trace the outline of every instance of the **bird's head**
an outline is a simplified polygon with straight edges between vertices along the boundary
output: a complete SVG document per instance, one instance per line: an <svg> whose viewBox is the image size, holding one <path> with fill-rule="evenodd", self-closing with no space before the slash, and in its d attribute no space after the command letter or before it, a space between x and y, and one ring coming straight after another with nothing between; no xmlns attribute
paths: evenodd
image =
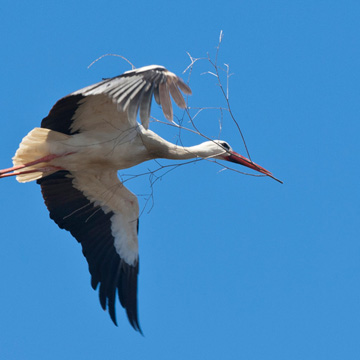
<svg viewBox="0 0 360 360"><path fill-rule="evenodd" d="M202 144L208 148L209 153L214 154L210 157L217 159L228 161L242 165L252 169L268 176L281 183L281 181L273 176L271 172L260 166L248 159L232 150L231 146L226 142L222 140L216 140L212 141L208 141Z"/></svg>

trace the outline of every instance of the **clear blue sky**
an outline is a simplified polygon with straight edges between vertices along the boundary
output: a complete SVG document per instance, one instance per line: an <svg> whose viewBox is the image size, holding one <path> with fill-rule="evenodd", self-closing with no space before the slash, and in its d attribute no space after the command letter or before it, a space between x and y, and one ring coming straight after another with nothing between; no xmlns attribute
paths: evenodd
<svg viewBox="0 0 360 360"><path fill-rule="evenodd" d="M115 327L100 307L97 294L92 290L86 262L76 241L50 220L36 183L19 184L12 178L1 181L0 322L0 359L208 359L317 359L357 359L360 352L360 253L359 222L360 42L360 3L356 1L224 1L213 3L206 1L144 1L136 2L110 1L4 1L0 12L1 118L0 168L8 167L22 137L40 122L59 98L80 88L130 69L125 62L117 58L105 58L87 70L87 65L104 53L117 53L127 57L137 66L161 64L180 75L189 63L186 51L197 57L213 54L221 28L225 32L219 60L231 66L230 99L234 113L244 133L252 158L284 181L284 186L268 178L257 178L220 170L219 166L206 162L182 167L170 173L155 185L154 208L141 215L139 301L140 321L145 337L133 331L119 305L117 309L119 328ZM199 74L207 69L206 61L193 70L191 84L194 94L190 100L192 106L220 106L225 104L213 77ZM199 126L210 137L217 138L219 113L208 111L199 116ZM244 155L244 148L231 119L224 117L222 138ZM149 193L148 177L126 184L137 194ZM177 140L167 127L155 129L170 141ZM197 143L201 139L189 137L186 144Z"/></svg>

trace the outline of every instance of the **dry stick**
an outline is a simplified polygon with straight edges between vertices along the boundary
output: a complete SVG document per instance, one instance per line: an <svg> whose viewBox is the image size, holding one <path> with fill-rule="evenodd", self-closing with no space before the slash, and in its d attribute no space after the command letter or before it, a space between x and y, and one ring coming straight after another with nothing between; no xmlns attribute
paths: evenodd
<svg viewBox="0 0 360 360"><path fill-rule="evenodd" d="M224 96L228 107L228 111L236 126L242 138L244 145L245 149L249 159L251 160L251 157L243 134L238 123L237 122L232 112L230 105L229 99L225 92L223 87L221 83L217 67L215 67L216 74L218 79L218 84ZM210 59L210 63L212 63Z"/></svg>
<svg viewBox="0 0 360 360"><path fill-rule="evenodd" d="M201 133L194 121L197 116L204 110L215 109L219 110L221 114L221 118L219 119L220 133L222 128L223 111L228 111L236 125L242 137L248 156L250 157L242 132L231 111L229 100L229 79L232 74L229 74L229 66L225 64L227 68L227 89L226 94L223 88L220 77L217 63L220 46L223 35L221 30L218 44L214 63L207 53L207 57L199 58L194 58L188 53L187 53L192 63L182 72L184 73L189 69L188 83L190 79L194 65L197 61L206 59L211 63L215 70L215 74L210 72L209 73L217 77L219 86L226 100L227 108L219 107L186 108L184 114L186 113L194 129L195 130L187 128L181 125L183 117L179 120L180 126L170 123L161 121L153 117L152 118L157 122L176 127L179 129L178 139L182 146L181 131L184 130L197 134L210 141L214 141L214 140ZM214 159L210 158L204 159L198 158L190 161L167 165L163 165L158 161L154 160L160 167L154 170L148 169L148 172L135 175L122 174L121 178L128 176L130 177L121 182L124 183L135 178L146 175L149 175L151 193L148 197L142 210L140 216L142 215L150 199L152 200L152 205L148 212L150 212L154 205L154 186L157 181L162 179L165 175L181 166L204 160L210 161L218 165L222 166L223 170L227 169L242 174L252 176L265 176L246 173L229 167L223 164L218 162ZM129 63L132 67L133 70L135 67L128 59L120 55L114 54L105 54L92 62L88 67L89 68L95 63L106 56L114 56L122 58ZM199 109L192 118L189 111L191 109ZM159 176L156 173L166 168L170 168ZM185 101L188 102L188 96Z"/></svg>
<svg viewBox="0 0 360 360"><path fill-rule="evenodd" d="M199 158L198 159L194 159L186 162L179 163L166 165L162 165L159 161L155 160L154 160L160 167L154 170L152 170L148 168L148 172L134 175L130 174L122 174L122 178L124 176L128 176L128 178L122 181L123 184L128 181L145 175L149 175L149 180L150 184L151 192L146 200L140 215L141 216L145 210L150 199L152 200L152 205L148 212L149 213L152 209L154 205L154 186L157 181L162 179L165 175L179 167L185 165L197 162L203 159ZM160 172L158 171L163 170L166 168L171 168L159 176L158 177L155 173Z"/></svg>
<svg viewBox="0 0 360 360"><path fill-rule="evenodd" d="M227 90L225 94L225 92L221 82L220 75L218 70L218 66L217 64L220 47L222 40L223 36L223 32L221 29L220 33L218 46L216 48L215 62L212 61L209 55L210 54L207 54L208 58L208 60L215 70L215 74L211 72L207 72L215 76L218 80L218 84L225 99L227 104L229 113L235 124L236 125L241 136L244 144L245 149L249 159L251 160L251 157L248 149L246 143L245 139L239 125L236 120L232 112L229 100L229 77L233 74L229 74L229 64L224 64L227 68Z"/></svg>
<svg viewBox="0 0 360 360"><path fill-rule="evenodd" d="M248 158L252 161L244 136L232 112L229 100L229 78L233 75L229 73L229 65L225 64L227 71L226 70L227 76L227 84L226 93L222 85L220 76L218 68L218 59L220 48L221 43L223 38L223 32L221 29L218 44L216 48L215 59L214 63L211 58L208 52L207 54L207 58L193 58L189 52L187 53L191 61L190 65L187 66L183 73L190 69L189 73L188 82L190 81L190 77L195 63L200 60L207 59L213 67L215 69L215 73L208 71L208 73L216 77L218 81L218 84L225 99L227 104L227 109L226 109L229 113L237 128L241 136ZM200 131L198 130L193 121L198 114L205 108L201 108L192 119L187 108L186 111L192 125L196 131L200 134ZM210 140L209 138L201 134L204 137ZM221 124L220 126L220 134L221 132Z"/></svg>
<svg viewBox="0 0 360 360"><path fill-rule="evenodd" d="M107 56L110 56L119 57L126 61L127 62L132 66L132 70L136 69L136 68L128 59L121 55L116 54L112 54L108 53L110 54L104 54L95 60L87 67L88 69L98 61Z"/></svg>
<svg viewBox="0 0 360 360"><path fill-rule="evenodd" d="M232 74L229 74L229 65L225 63L227 75L227 85L226 94L222 85L217 63L220 46L223 37L223 33L221 30L219 39L219 43L216 49L215 62L213 62L208 54L207 59L215 69L215 73L208 71L208 73L216 77L218 81L218 85L220 88L225 99L227 104L227 108L219 107L206 107L199 108L193 107L188 107L184 110L187 115L194 130L181 126L175 125L180 129L184 130L189 131L201 136L206 139L210 141L215 141L204 134L203 135L197 127L194 121L197 116L204 110L211 109L219 109L222 115L224 110L228 111L231 117L236 125L241 136L248 156L252 163L251 157L246 144L244 137L240 128L231 110L229 99L229 79ZM190 69L189 73L188 82L190 81L190 78L194 64L199 60L205 59L203 58L193 58L190 53L187 53L192 63L185 69L183 73ZM246 175L259 177L266 176L266 175L251 174L240 171L229 167L217 162L216 160L212 159L211 161L216 163L226 169L230 170ZM153 117L151 118L160 123L172 126L176 126L170 123L164 122ZM189 109L199 109L194 116L191 116ZM221 120L220 122L220 133L221 131ZM181 137L180 140L181 143Z"/></svg>
<svg viewBox="0 0 360 360"><path fill-rule="evenodd" d="M203 158L199 159L196 159L192 161L182 163L178 164L167 165L167 167L170 166L185 165L192 162L196 161L205 160L210 161L217 164L217 165L222 166L225 170L229 170L245 175L257 177L264 177L269 175L267 175L253 174L240 171L227 166L222 163L219 163L216 159L210 158L201 159ZM208 140L212 141L214 140L210 139L203 134L197 131L185 127L181 127L182 129L193 133L201 136ZM152 117L153 120L159 123L169 126L175 127L178 128L174 124L156 119L156 118ZM144 175L148 174L149 173L145 173ZM159 165L160 163L156 161ZM226 151L226 149L223 150Z"/></svg>
<svg viewBox="0 0 360 360"><path fill-rule="evenodd" d="M129 178L122 181L124 183L128 181L136 178L142 176L151 174L155 174L157 172L166 168L176 168L181 166L196 162L202 160L202 158L199 158L180 163L173 164L163 165L157 160L154 160L160 167L154 170L152 170L148 169L148 172L143 173L139 174L131 175L133 174L122 174L122 178L124 176L129 177ZM162 175L158 177L162 177L164 175ZM171 172L172 169L170 169Z"/></svg>
<svg viewBox="0 0 360 360"><path fill-rule="evenodd" d="M218 109L221 114L219 121L220 130L219 137L222 129L223 110L227 110L236 125L241 136L249 159L251 160L249 152L242 132L231 110L229 99L229 79L232 74L229 74L229 65L225 64L227 71L227 78L226 93L222 85L219 72L218 61L220 46L223 37L223 33L221 30L219 38L219 42L216 48L215 61L214 63L207 53L207 57L199 58L194 58L187 52L191 62L183 72L184 73L189 70L188 83L190 79L194 65L197 61L207 59L214 68L216 73L208 72L208 73L216 77L218 81L218 84L227 103L227 108L219 107L194 108L187 107L183 113L187 115L193 128L192 130L181 125L183 117L179 120L180 125L164 122L152 117L157 122L179 128L178 140L182 146L181 131L184 130L197 134L210 141L215 141L202 133L201 134L194 121L197 116L204 110L214 109ZM124 174L121 176L131 176L123 181L123 183L132 179L149 174L151 193L147 199L142 211L141 214L143 213L150 199L152 199L152 205L149 211L154 207L154 186L157 181L162 178L168 173L178 168L178 167L199 161L204 159L196 159L189 161L175 164L163 165L158 161L154 160L160 167L154 170L148 169L149 171L145 173L134 175L128 175ZM223 164L218 162L215 159L209 158L207 160L222 166L223 170L226 169L246 175L259 177L264 175L258 175L246 173L229 167ZM89 66L90 67L96 62L106 56L116 56L121 58L128 62L134 70L135 66L130 61L121 55L111 54L105 54L100 57L91 63ZM166 168L171 168L159 176L156 175L156 173ZM191 116L189 109L198 109L195 115ZM187 96L186 103L188 100Z"/></svg>
<svg viewBox="0 0 360 360"><path fill-rule="evenodd" d="M186 68L183 72L184 75L188 69L190 69L188 79L188 83L189 83L193 67L196 62L200 60L204 60L208 59L206 57L200 58L193 58L189 52L186 52L189 57L191 61L191 62Z"/></svg>

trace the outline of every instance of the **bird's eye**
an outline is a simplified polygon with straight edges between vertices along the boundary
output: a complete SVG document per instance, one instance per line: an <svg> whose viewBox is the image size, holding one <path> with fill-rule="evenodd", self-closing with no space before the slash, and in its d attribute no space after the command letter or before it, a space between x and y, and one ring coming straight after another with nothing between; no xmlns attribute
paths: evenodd
<svg viewBox="0 0 360 360"><path fill-rule="evenodd" d="M227 150L230 150L230 147L228 143L224 142L223 143L222 141L221 146Z"/></svg>

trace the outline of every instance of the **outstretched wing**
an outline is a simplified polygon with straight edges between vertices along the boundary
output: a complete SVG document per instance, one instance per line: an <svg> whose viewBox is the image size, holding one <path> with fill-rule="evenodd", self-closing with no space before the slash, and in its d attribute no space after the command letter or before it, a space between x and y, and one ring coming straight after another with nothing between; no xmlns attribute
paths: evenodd
<svg viewBox="0 0 360 360"><path fill-rule="evenodd" d="M129 71L119 76L104 80L98 83L79 90L59 100L54 106L47 117L43 119L41 126L70 135L89 130L103 130L120 129L125 130L136 125L136 118L139 111L141 123L147 129L149 124L152 96L161 105L165 117L172 122L173 114L171 96L179 107L185 108L186 104L180 90L186 94L191 94L191 89L177 76L163 67L156 65L152 65Z"/></svg>
<svg viewBox="0 0 360 360"><path fill-rule="evenodd" d="M130 323L137 331L141 332L139 324L137 306L137 279L139 268L138 245L137 235L139 210L137 198L118 179L116 171L104 172L100 174L90 173L71 173L67 171L60 171L36 181L41 185L42 193L51 218L56 222L59 227L68 230L81 243L84 256L86 257L91 275L91 285L95 290L100 283L99 296L101 305L104 310L108 309L111 318L116 326L115 304L116 290L121 304L125 309Z"/></svg>

